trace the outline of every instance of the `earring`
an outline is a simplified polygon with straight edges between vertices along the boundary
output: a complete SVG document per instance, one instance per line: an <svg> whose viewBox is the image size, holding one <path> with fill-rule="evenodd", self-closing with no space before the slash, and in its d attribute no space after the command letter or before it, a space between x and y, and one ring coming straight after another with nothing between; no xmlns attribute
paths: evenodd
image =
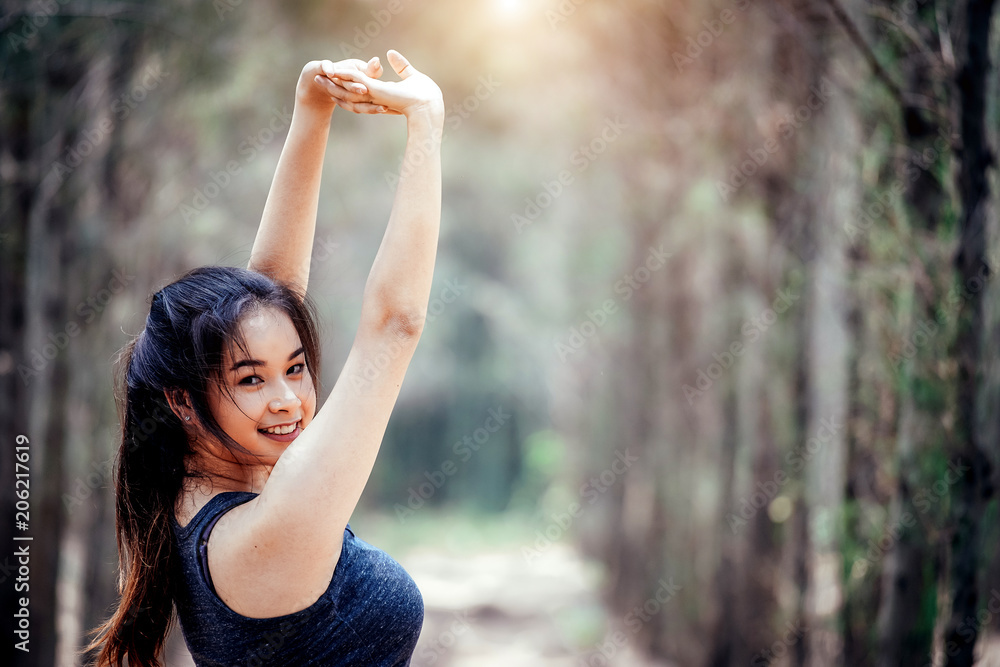
<svg viewBox="0 0 1000 667"><path fill-rule="evenodd" d="M185 419L186 421L190 421L191 417L190 416L186 416Z"/></svg>

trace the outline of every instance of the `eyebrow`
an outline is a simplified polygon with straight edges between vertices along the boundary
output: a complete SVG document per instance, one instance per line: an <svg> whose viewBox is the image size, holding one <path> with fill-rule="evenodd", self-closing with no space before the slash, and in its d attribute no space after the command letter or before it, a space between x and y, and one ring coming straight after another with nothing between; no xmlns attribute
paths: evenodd
<svg viewBox="0 0 1000 667"><path fill-rule="evenodd" d="M262 361L254 359L245 359L235 363L230 370L235 371L245 366L266 366L266 363ZM304 346L299 348L288 357L288 361L292 360L304 353L305 349Z"/></svg>

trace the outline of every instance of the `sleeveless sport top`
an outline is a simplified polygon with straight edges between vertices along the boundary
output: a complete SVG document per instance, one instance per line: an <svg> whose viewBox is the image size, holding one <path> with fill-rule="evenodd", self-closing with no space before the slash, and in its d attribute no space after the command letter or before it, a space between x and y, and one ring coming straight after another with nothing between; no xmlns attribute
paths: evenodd
<svg viewBox="0 0 1000 667"><path fill-rule="evenodd" d="M198 667L273 666L291 667L311 665L384 667L408 666L423 624L423 599L415 583L402 566L384 552L356 537L348 524L345 529L342 552L327 590L309 607L287 615L260 619L247 617L234 612L215 593L207 563L207 540L212 527L225 512L257 496L250 492L222 492L211 498L184 528L172 519L182 572L174 597L183 636Z"/></svg>

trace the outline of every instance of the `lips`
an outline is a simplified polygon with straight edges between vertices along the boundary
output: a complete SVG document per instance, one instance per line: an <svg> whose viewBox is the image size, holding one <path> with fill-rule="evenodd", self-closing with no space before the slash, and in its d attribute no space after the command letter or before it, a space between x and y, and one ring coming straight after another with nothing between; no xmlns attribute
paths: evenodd
<svg viewBox="0 0 1000 667"><path fill-rule="evenodd" d="M258 433L270 439L281 442L289 442L295 439L301 432L301 420L286 424L276 425L267 429L258 429Z"/></svg>

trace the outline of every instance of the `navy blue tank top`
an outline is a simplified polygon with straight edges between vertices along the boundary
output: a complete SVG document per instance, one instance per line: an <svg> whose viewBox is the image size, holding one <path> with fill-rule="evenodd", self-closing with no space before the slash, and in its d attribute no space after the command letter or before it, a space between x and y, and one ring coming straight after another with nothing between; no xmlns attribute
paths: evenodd
<svg viewBox="0 0 1000 667"><path fill-rule="evenodd" d="M408 666L423 624L423 599L414 581L401 565L384 552L356 537L348 524L344 532L342 552L327 590L309 607L287 615L260 619L247 617L232 611L216 594L207 565L207 537L219 518L227 511L257 496L249 492L222 492L211 498L185 527L172 520L182 570L175 599L180 625L189 650L198 667L273 666Z"/></svg>

